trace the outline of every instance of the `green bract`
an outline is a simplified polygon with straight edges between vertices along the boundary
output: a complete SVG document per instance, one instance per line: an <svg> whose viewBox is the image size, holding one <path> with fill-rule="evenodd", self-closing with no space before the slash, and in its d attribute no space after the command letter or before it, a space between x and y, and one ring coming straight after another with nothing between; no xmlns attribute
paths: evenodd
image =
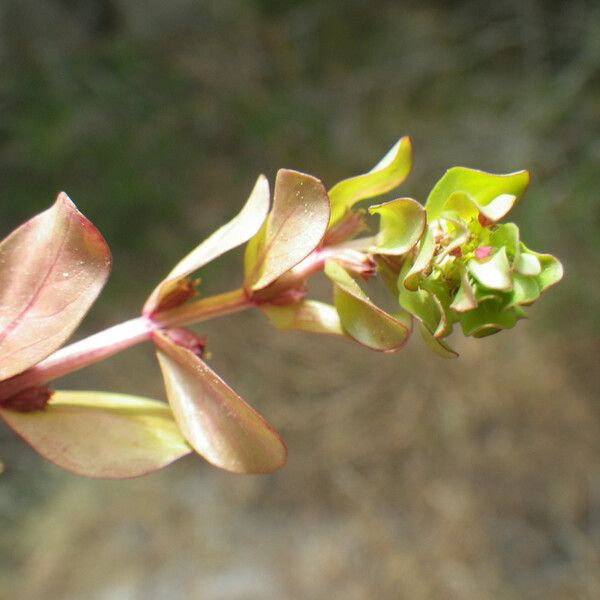
<svg viewBox="0 0 600 600"><path fill-rule="evenodd" d="M427 229L416 251L406 259L398 279L399 304L421 322L421 331L429 343L445 355L450 349L440 341L451 333L455 323L459 323L465 335L483 337L514 326L518 320L525 317L523 307L533 303L543 291L560 280L563 272L561 264L554 256L532 252L521 242L518 228L514 223L498 224L525 192L529 177L526 171L505 175L497 175L464 168L453 168L448 171L436 185L429 196L425 207L428 220Z"/></svg>

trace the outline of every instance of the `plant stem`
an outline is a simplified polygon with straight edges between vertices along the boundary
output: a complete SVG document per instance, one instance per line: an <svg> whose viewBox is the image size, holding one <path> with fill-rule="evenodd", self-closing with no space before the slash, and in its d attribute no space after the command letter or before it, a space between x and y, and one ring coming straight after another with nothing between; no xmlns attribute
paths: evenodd
<svg viewBox="0 0 600 600"><path fill-rule="evenodd" d="M33 367L7 380L0 382L0 402L27 388L43 385L54 379L83 368L107 358L139 343L151 340L153 331L185 325L206 320L245 309L255 305L242 288L232 291L206 298L148 317L143 316L132 319L97 333L60 349Z"/></svg>
<svg viewBox="0 0 600 600"><path fill-rule="evenodd" d="M353 272L360 273L368 268L363 255L352 247L353 243L317 249L273 285L251 296L242 288L205 298L147 316L140 316L92 335L58 350L36 365L17 375L0 383L0 403L25 389L44 385L57 378L83 368L107 358L139 343L151 340L154 331L188 325L246 309L271 300L286 291L293 288L315 273L323 269L326 260L335 258Z"/></svg>
<svg viewBox="0 0 600 600"><path fill-rule="evenodd" d="M0 383L0 401L9 397L24 389L44 384L58 377L83 368L104 359L138 343L149 339L152 331L152 325L150 321L142 316L122 323L92 335L58 350L36 365L25 371L11 378Z"/></svg>
<svg viewBox="0 0 600 600"><path fill-rule="evenodd" d="M212 296L152 315L152 320L156 329L182 326L203 321L240 311L255 306L243 287L235 290Z"/></svg>

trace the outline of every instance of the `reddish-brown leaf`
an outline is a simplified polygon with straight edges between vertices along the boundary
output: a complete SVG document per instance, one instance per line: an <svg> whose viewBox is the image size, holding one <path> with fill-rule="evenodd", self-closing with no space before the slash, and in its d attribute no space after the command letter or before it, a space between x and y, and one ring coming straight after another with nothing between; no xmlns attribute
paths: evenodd
<svg viewBox="0 0 600 600"><path fill-rule="evenodd" d="M143 314L149 314L165 307L165 300L175 292L183 279L218 257L244 243L256 234L262 226L269 209L269 185L267 179L260 174L246 203L240 212L230 221L217 230L178 263L165 279L154 290L144 306Z"/></svg>
<svg viewBox="0 0 600 600"><path fill-rule="evenodd" d="M237 473L267 473L277 470L285 464L287 453L285 446L280 437L262 417L247 404L204 362L192 352L176 344L164 333L155 333L157 353L166 386L167 395L176 420L184 436L193 448L209 462L218 467Z"/></svg>
<svg viewBox="0 0 600 600"><path fill-rule="evenodd" d="M0 380L8 378L36 364L55 350L72 334L100 292L109 274L111 261L110 253L105 241L96 229L76 208L66 194L61 193L52 207L23 224L0 243Z"/></svg>
<svg viewBox="0 0 600 600"><path fill-rule="evenodd" d="M321 182L312 176L290 170L282 169L278 173L275 185L273 208L266 225L249 244L249 249L246 254L246 286L254 291L263 289L300 262L314 250L322 240L328 225L330 212L328 196Z"/></svg>

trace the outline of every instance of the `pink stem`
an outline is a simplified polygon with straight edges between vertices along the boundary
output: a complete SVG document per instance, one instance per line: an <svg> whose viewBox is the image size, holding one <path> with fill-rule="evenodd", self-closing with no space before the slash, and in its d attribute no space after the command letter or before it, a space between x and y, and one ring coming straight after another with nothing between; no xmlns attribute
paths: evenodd
<svg viewBox="0 0 600 600"><path fill-rule="evenodd" d="M156 326L150 321L144 317L139 317L114 326L60 349L33 367L7 380L0 382L0 401L10 397L23 389L44 384L58 377L83 368L117 353L134 345L149 339L152 331Z"/></svg>
<svg viewBox="0 0 600 600"><path fill-rule="evenodd" d="M216 317L234 313L254 306L254 303L243 288L238 289L209 297L152 315L152 320L155 324L156 328L165 328L182 326L207 320Z"/></svg>
<svg viewBox="0 0 600 600"><path fill-rule="evenodd" d="M257 305L259 300L250 296L244 288L235 290L199 300L152 315L138 317L112 327L58 350L36 365L17 375L0 383L0 402L28 388L43 385L54 379L83 368L120 352L139 343L150 340L154 331L185 325L240 311ZM272 292L278 294L285 292L315 273L323 269L326 259L335 258L359 269L362 265L355 255L361 256L351 245L341 244L335 247L318 248L289 272L288 277L282 278L281 287L273 288Z"/></svg>
<svg viewBox="0 0 600 600"><path fill-rule="evenodd" d="M150 318L142 316L109 328L58 350L33 367L7 380L0 382L0 402L27 388L43 385L54 379L83 368L120 352L139 343L151 340L152 331L179 326L201 321L242 310L255 305L242 289L203 299L154 315Z"/></svg>

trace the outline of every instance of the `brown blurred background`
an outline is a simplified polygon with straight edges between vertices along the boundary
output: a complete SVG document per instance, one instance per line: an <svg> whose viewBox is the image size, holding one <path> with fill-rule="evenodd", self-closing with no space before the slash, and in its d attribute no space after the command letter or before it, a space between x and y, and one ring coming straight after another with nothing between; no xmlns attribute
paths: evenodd
<svg viewBox="0 0 600 600"><path fill-rule="evenodd" d="M272 178L283 165L315 174L328 184L371 167L401 134L413 136L416 168L401 193L422 199L446 167L459 164L499 172L531 168L534 182L515 215L531 248L555 253L565 261L566 280L530 310L531 320L488 340L455 339L461 358L448 362L427 353L416 336L400 354L385 357L340 341L272 331L260 314L241 314L206 324L214 367L279 429L290 447L289 466L270 477L234 477L190 457L151 477L123 482L89 481L61 471L43 461L2 426L0 452L7 469L0 479L0 597L8 599L163 600L361 599L559 600L600 598L600 429L599 378L600 6L597 2L359 1L326 2L157 0L2 0L0 7L0 209L2 235L51 203L57 191L64 188L106 237L114 253L113 276L78 336L134 315L154 283L181 256L239 209L260 171ZM64 387L110 389L164 398L151 348L138 348L64 380ZM205 285L214 290L232 289L240 278L240 255L235 253L204 270Z"/></svg>

